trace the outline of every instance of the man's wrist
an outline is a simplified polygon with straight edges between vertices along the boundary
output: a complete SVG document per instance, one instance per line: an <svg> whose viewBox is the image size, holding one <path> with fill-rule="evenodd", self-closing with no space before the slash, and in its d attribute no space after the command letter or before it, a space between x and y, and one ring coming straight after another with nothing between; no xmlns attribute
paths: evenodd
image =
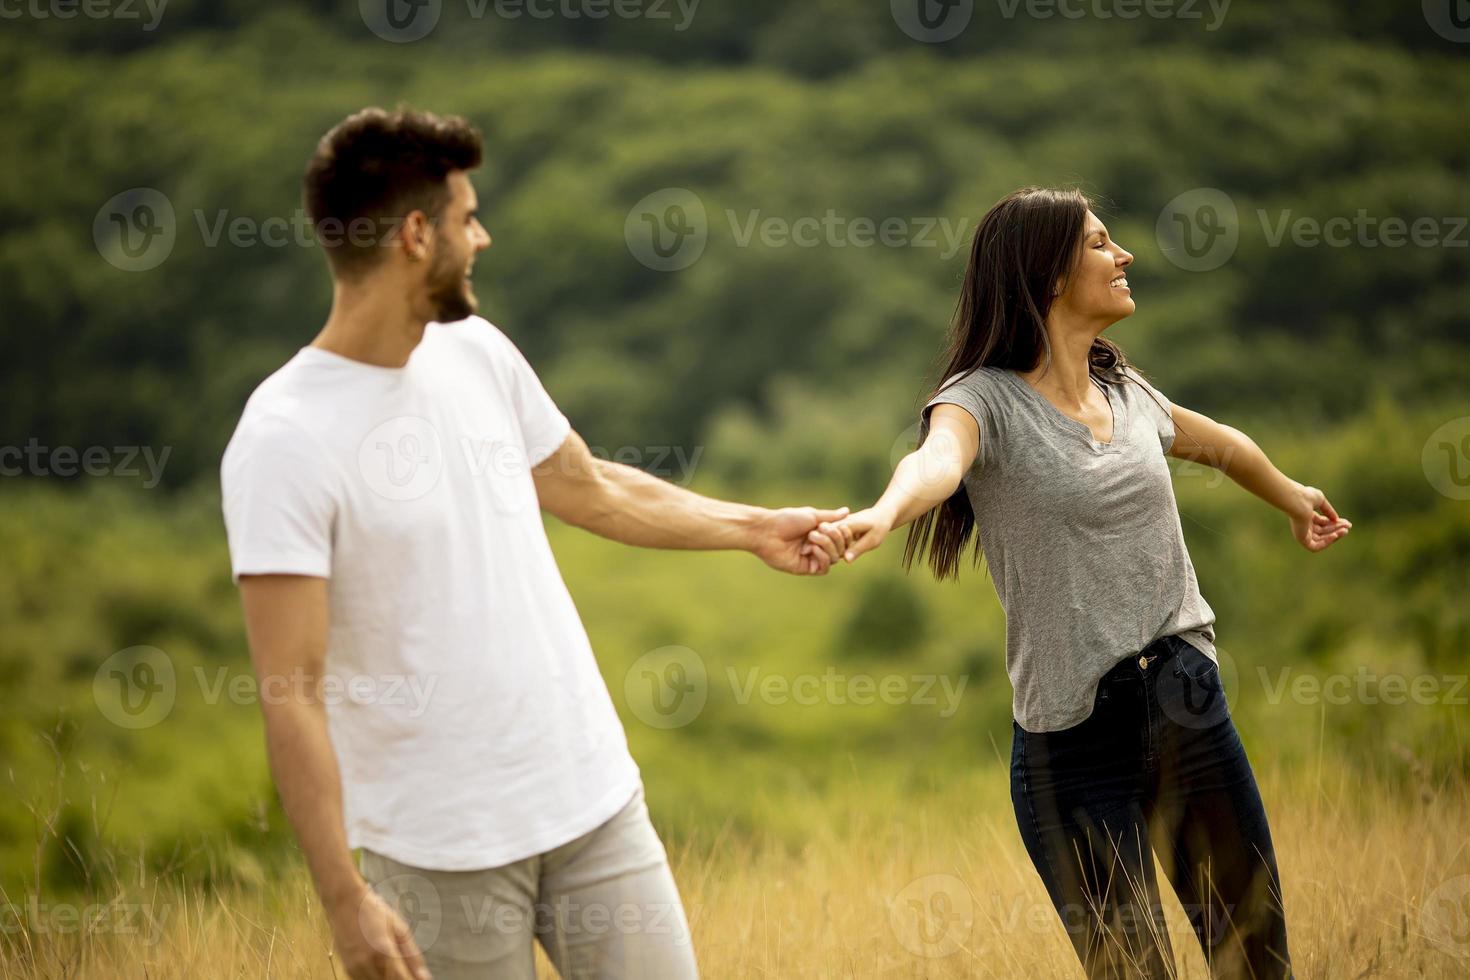
<svg viewBox="0 0 1470 980"><path fill-rule="evenodd" d="M764 531L775 513L772 509L749 505L737 505L741 508L734 519L737 530L736 549L757 553L764 538Z"/></svg>
<svg viewBox="0 0 1470 980"><path fill-rule="evenodd" d="M330 916L336 916L344 910L352 911L354 915L371 888L355 868L351 872L343 875L329 884L323 884L318 890L324 907Z"/></svg>

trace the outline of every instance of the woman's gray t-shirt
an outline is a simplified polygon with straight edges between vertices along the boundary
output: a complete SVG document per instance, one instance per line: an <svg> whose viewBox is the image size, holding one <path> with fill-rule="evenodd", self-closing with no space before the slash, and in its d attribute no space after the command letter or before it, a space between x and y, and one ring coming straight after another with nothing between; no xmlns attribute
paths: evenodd
<svg viewBox="0 0 1470 980"><path fill-rule="evenodd" d="M951 403L966 409L980 425L980 452L963 482L975 515L981 545L1006 618L1007 670L1014 688L1013 714L1023 729L1035 732L1055 731L1079 724L1091 714L1097 683L1110 668L1164 636L1177 635L1214 659L1214 613L1201 594L1183 536L1166 453L1175 436L1167 399L1130 367L1102 378L1115 420L1112 441L1100 444L1084 424L1063 414L1013 370L983 366L954 380L924 407L925 419L934 404Z"/></svg>

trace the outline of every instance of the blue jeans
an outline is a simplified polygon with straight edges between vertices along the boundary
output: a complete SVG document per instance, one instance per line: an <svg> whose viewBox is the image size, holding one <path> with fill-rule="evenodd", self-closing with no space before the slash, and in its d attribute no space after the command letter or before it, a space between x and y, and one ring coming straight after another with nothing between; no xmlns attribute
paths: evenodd
<svg viewBox="0 0 1470 980"><path fill-rule="evenodd" d="M1189 918L1215 978L1291 978L1279 875L1266 817L1254 776L1228 711L1216 664L1185 640L1170 635L1114 666L1099 682L1092 715L1077 726L1056 732L1030 733L1014 723L1011 768L1012 799L1022 839L1089 978L1173 977L1173 956L1163 918L1153 858L1155 854Z"/></svg>

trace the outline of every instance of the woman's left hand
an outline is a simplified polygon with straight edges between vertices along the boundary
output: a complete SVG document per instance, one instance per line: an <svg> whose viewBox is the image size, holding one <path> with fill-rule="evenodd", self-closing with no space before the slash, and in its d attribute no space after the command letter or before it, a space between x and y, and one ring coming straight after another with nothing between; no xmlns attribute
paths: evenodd
<svg viewBox="0 0 1470 980"><path fill-rule="evenodd" d="M1341 518L1320 489L1298 484L1298 501L1289 513L1290 522L1293 535L1302 546L1313 552L1321 551L1348 533L1352 526L1351 521Z"/></svg>

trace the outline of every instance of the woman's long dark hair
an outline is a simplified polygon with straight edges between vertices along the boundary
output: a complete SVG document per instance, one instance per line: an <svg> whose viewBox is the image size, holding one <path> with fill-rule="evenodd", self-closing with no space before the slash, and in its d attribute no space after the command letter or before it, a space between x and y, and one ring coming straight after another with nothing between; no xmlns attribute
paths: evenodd
<svg viewBox="0 0 1470 980"><path fill-rule="evenodd" d="M1090 202L1079 190L1026 187L1009 194L989 210L976 230L944 357L945 365L927 401L946 387L950 380L985 365L1026 372L1052 357L1045 324L1055 296L1067 286L1078 265ZM906 570L926 551L936 579L958 577L959 557L975 530L972 506L962 485L953 495L912 523L903 557ZM1098 336L1089 350L1090 373L1096 378L1123 381L1122 368L1130 366L1119 346ZM983 554L977 534L974 543L974 562L978 565ZM921 424L920 443L928 436L929 426L927 411Z"/></svg>

